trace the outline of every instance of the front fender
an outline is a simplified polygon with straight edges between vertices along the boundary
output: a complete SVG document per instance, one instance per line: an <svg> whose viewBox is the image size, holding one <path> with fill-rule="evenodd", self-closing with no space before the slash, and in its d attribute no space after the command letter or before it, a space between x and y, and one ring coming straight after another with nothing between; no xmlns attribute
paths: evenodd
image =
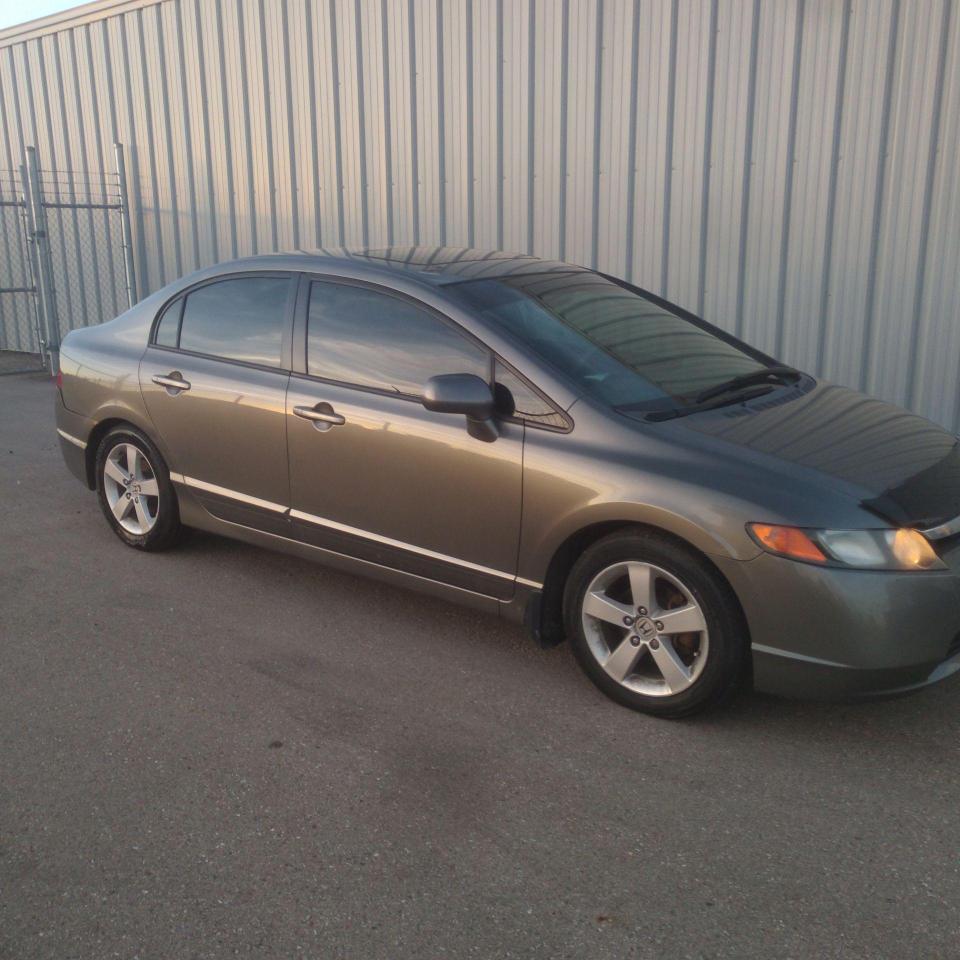
<svg viewBox="0 0 960 960"><path fill-rule="evenodd" d="M606 529L634 524L652 527L680 539L706 555L746 561L755 558L761 551L746 533L743 524L736 522L723 523L709 529L689 517L664 506L625 500L615 500L582 504L566 512L534 539L534 532L525 530L529 541L521 544L520 577L537 584L543 583L552 560L567 542L591 528Z"/></svg>

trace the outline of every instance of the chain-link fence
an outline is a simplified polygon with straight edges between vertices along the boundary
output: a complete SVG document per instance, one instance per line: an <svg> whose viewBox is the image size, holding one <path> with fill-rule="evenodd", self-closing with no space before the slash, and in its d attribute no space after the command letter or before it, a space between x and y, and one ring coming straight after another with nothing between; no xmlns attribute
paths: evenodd
<svg viewBox="0 0 960 960"><path fill-rule="evenodd" d="M28 209L25 199L25 173L22 168L18 170L0 170L0 374L41 368L43 364L41 340L38 327L37 293L29 247Z"/></svg>
<svg viewBox="0 0 960 960"><path fill-rule="evenodd" d="M42 167L34 147L26 148L24 165L17 171L0 172L0 372L17 372L47 366L55 372L60 341L69 330L110 320L136 301L127 207L122 147L116 145L116 171L68 171Z"/></svg>

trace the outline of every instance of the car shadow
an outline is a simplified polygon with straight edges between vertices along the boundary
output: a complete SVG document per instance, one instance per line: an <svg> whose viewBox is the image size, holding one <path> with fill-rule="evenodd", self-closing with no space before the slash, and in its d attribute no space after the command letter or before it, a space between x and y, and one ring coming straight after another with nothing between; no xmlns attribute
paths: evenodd
<svg viewBox="0 0 960 960"><path fill-rule="evenodd" d="M469 649L471 661L481 649L484 657L494 658L497 673L522 669L519 659L538 676L538 695L547 690L580 722L594 715L600 725L615 717L618 723L635 723L639 729L649 724L745 743L778 741L781 745L826 744L831 752L853 749L872 754L877 751L891 760L942 750L960 740L960 674L933 687L904 695L847 702L825 702L792 700L747 690L713 712L676 721L665 721L630 712L606 699L581 674L565 646L541 650L519 626L452 603L205 532L192 530L176 552L206 562L236 564L237 570L256 577L278 576L307 605L322 604L322 593L333 591L355 603L358 617L373 606L394 626L395 637L418 636L447 645L446 652L455 660L459 644Z"/></svg>

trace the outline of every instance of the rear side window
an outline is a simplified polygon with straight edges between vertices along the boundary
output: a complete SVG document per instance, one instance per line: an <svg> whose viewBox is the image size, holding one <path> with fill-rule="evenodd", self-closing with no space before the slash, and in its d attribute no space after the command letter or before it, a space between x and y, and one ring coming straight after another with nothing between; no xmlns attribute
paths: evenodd
<svg viewBox="0 0 960 960"><path fill-rule="evenodd" d="M186 296L180 328L179 345L181 349L211 356L274 367L281 367L284 326L287 320L287 303L291 285L290 277L238 277L211 283L193 290Z"/></svg>
<svg viewBox="0 0 960 960"><path fill-rule="evenodd" d="M166 307L156 328L155 343L161 346L178 347L180 321L183 305L183 298L178 298Z"/></svg>
<svg viewBox="0 0 960 960"><path fill-rule="evenodd" d="M307 367L309 374L331 380L413 396L422 396L424 383L435 374L470 373L489 381L489 353L438 317L401 299L359 286L317 281L311 284L309 301Z"/></svg>

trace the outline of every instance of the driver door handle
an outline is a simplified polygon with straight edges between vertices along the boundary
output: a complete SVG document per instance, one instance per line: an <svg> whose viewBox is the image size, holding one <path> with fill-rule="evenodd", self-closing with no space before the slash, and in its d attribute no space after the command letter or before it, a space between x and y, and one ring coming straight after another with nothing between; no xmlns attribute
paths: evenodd
<svg viewBox="0 0 960 960"><path fill-rule="evenodd" d="M192 387L189 382L183 379L179 371L173 371L167 375L160 374L152 376L152 382L173 391L183 392L188 390Z"/></svg>
<svg viewBox="0 0 960 960"><path fill-rule="evenodd" d="M330 404L325 402L321 402L313 406L294 406L293 411L296 416L321 424L332 426L342 425L346 422L343 416L335 412Z"/></svg>

